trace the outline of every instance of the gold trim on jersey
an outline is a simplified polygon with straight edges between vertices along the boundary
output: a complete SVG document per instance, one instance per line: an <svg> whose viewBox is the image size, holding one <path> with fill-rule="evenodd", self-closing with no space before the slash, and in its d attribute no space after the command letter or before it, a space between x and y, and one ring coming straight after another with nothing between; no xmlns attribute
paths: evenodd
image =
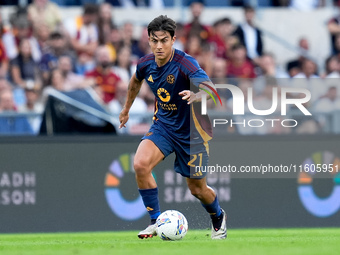
<svg viewBox="0 0 340 255"><path fill-rule="evenodd" d="M158 104L156 100L155 103L155 110L153 118L153 120L157 120L156 114L158 111Z"/></svg>
<svg viewBox="0 0 340 255"><path fill-rule="evenodd" d="M212 139L212 138L209 134L205 132L199 123L196 117L194 110L193 105L191 105L192 116L193 118L194 124L197 130L201 136L204 141L205 142L206 142Z"/></svg>
<svg viewBox="0 0 340 255"><path fill-rule="evenodd" d="M205 147L208 155L209 157L209 144L206 140L203 144Z"/></svg>
<svg viewBox="0 0 340 255"><path fill-rule="evenodd" d="M169 62L171 62L173 60L175 49L173 49L171 55Z"/></svg>

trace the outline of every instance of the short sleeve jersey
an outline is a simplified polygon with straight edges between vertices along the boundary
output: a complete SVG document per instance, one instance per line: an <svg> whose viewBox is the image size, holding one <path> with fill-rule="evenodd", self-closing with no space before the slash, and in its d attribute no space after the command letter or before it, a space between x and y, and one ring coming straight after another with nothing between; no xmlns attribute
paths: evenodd
<svg viewBox="0 0 340 255"><path fill-rule="evenodd" d="M190 141L190 137L195 138L195 143L209 141L212 137L212 129L210 121L207 115L201 115L201 103L194 103L189 106L187 101L183 100L179 93L184 90L194 90L198 91L198 85L202 82L210 80L206 73L199 65L195 59L189 55L177 49L173 49L169 60L165 65L158 67L156 63L154 54L150 54L143 57L138 61L136 73L136 78L141 82L144 78L150 87L156 98L154 120L161 124L173 136L184 141ZM196 86L190 86L192 84Z"/></svg>

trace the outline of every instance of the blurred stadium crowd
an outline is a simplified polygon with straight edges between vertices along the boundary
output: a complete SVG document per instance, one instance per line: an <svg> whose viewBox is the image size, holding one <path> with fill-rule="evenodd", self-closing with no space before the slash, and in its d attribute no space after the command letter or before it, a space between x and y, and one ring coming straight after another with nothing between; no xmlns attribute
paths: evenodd
<svg viewBox="0 0 340 255"><path fill-rule="evenodd" d="M116 25L112 9L127 2L137 6L142 2L146 5L160 1L110 1L98 3L87 3L83 5L82 15L62 20L60 5L82 4L81 1L61 1L35 0L23 7L17 7L7 23L0 19L0 134L38 134L45 103L51 90L70 91L81 89L89 89L95 91L97 101L112 114L119 114L125 99L129 80L134 71L139 58L150 52L147 31L144 26L140 38L134 38L134 23L120 21L121 26ZM301 55L285 64L284 68L279 68L275 60L275 53L266 48L263 42L261 31L254 22L256 10L249 5L244 5L244 22L236 25L227 17L217 20L212 24L202 24L200 17L205 7L201 2L191 2L190 7L192 16L190 22L186 24L177 23L176 40L174 47L184 51L196 58L201 66L216 83L230 83L235 84L245 91L251 86L254 90L254 107L266 109L271 107L272 87L295 86L311 89L313 99L305 106L316 112L329 112L340 110L339 84L340 72L340 15L329 19L328 28L332 41L332 49L322 71L312 59L308 58L309 42L307 38L301 38L298 43ZM131 114L142 115L154 111L154 96L147 86L143 86L131 110ZM131 118L127 132L133 134L146 132L150 124L139 116ZM323 119L308 119L304 128L301 132L314 133L322 131ZM229 93L220 92L224 104L215 110L225 112L232 110L232 99ZM259 1L269 6L293 6L295 1L276 0L278 1ZM309 8L316 8L324 5L326 1L306 1ZM245 1L229 1L230 6L241 6ZM6 114L15 112L19 114L17 118L7 118ZM18 113L37 113L27 118ZM329 86L320 85L326 80L331 81Z"/></svg>

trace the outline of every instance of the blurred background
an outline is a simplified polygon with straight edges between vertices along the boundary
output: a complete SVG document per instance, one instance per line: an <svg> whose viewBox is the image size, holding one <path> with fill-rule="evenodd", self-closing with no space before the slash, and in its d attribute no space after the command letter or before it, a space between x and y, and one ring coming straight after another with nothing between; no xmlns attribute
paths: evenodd
<svg viewBox="0 0 340 255"><path fill-rule="evenodd" d="M340 1L326 0L210 0L200 1L174 0L34 0L0 1L0 184L1 232L38 232L143 229L148 219L134 177L133 160L141 135L147 132L152 122L155 98L145 83L131 109L127 128L118 130L118 117L125 100L129 80L134 72L139 58L150 52L146 27L151 20L161 14L166 14L177 22L176 39L174 47L194 56L215 84L233 84L244 92L245 114L241 119L233 114L233 98L230 91L219 89L222 105L209 101L208 112L211 119L228 120L228 125L220 125L214 129L216 137L210 144L210 165L233 166L238 170L242 166L284 166L291 169L290 174L253 175L235 176L227 172L208 174L208 183L217 193L222 206L231 216L229 223L231 228L268 227L340 227L340 153L339 146L340 120ZM174 172L172 155L155 168L154 175L158 183L161 208L180 210L188 219L190 228L204 228L209 226L209 217L204 218L201 206L190 193L183 178ZM280 97L281 87L309 89L313 97L303 105L312 115L307 116L292 105L283 117L279 105L271 116L254 116L248 107L249 96L256 110L271 109L274 94ZM278 120L272 127L249 128L242 124L230 125L231 121L256 125L267 118ZM297 127L287 128L279 123L287 119L298 121ZM291 93L289 97L299 99L303 94ZM316 173L317 166L329 172ZM253 91L252 95L246 94L249 89Z"/></svg>
<svg viewBox="0 0 340 255"><path fill-rule="evenodd" d="M195 57L201 66L216 83L233 83L245 91L250 87L255 91L253 97L254 105L261 108L269 105L272 87L293 86L308 88L312 93L312 99L306 106L313 116L307 118L298 112L289 112L304 123L297 128L289 130L288 133L309 134L340 133L340 88L340 12L339 1L327 0L296 1L292 0L211 0L199 1L177 0L61 0L7 1L1 0L0 16L0 135L48 135L72 133L123 134L144 134L150 126L154 109L154 96L147 86L143 86L131 110L131 117L126 129L117 130L118 116L125 99L129 79L134 72L139 58L150 53L146 25L157 15L166 14L177 22L175 47ZM210 110L210 117L225 115L231 117L232 96L222 91L222 106ZM225 134L259 134L255 132L230 128ZM287 134L286 130L263 130L260 134Z"/></svg>

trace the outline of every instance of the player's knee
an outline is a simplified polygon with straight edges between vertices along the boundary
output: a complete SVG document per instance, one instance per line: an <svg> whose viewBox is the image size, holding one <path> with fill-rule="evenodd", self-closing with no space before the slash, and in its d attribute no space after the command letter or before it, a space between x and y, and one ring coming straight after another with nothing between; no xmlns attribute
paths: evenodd
<svg viewBox="0 0 340 255"><path fill-rule="evenodd" d="M203 191L202 187L198 186L190 185L189 188L191 192L191 194L197 198L200 198L202 195Z"/></svg>
<svg viewBox="0 0 340 255"><path fill-rule="evenodd" d="M135 159L134 162L134 167L136 175L139 176L147 174L152 170L148 169L150 168L150 165L148 161L142 158L140 159Z"/></svg>

